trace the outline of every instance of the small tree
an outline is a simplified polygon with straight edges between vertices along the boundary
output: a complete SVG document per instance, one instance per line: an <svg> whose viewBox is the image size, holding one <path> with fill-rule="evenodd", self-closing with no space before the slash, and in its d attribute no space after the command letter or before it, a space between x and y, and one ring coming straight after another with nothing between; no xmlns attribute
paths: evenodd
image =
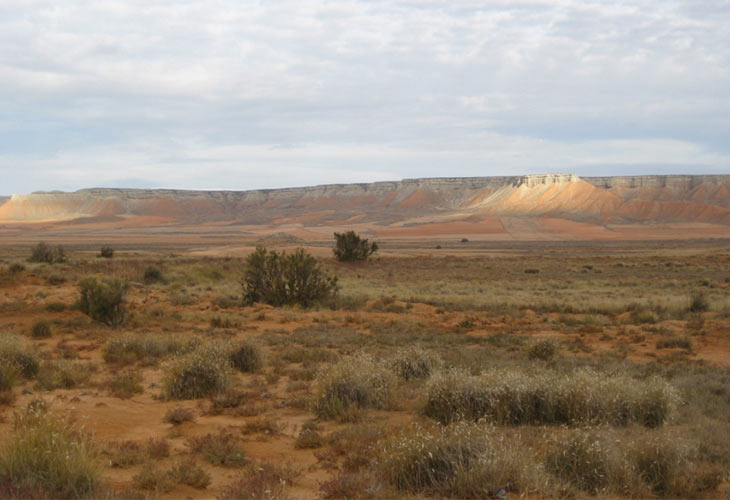
<svg viewBox="0 0 730 500"><path fill-rule="evenodd" d="M334 233L336 244L333 252L338 261L358 261L367 260L372 254L378 250L378 246L376 242L368 245L368 240L362 238L352 230L345 233Z"/></svg>
<svg viewBox="0 0 730 500"><path fill-rule="evenodd" d="M39 242L32 250L31 256L28 258L29 262L42 262L52 264L57 263L61 263L66 261L65 251L61 245L54 247L43 242Z"/></svg>
<svg viewBox="0 0 730 500"><path fill-rule="evenodd" d="M98 256L104 258L112 258L114 254L114 249L110 246L102 246L100 250L100 252Z"/></svg>
<svg viewBox="0 0 730 500"><path fill-rule="evenodd" d="M314 302L326 299L337 294L337 277L328 277L320 267L316 259L302 249L297 249L293 254L279 253L275 251L268 251L263 247L257 247L256 251L247 258L247 270L242 279L243 299L246 304L261 302L276 306L288 304L297 304L307 307L311 306Z"/></svg>
<svg viewBox="0 0 730 500"><path fill-rule="evenodd" d="M125 282L116 278L104 278L88 277L81 280L78 285L81 296L77 304L80 310L96 321L103 323L109 326L120 326L126 318L126 302L125 297L128 286Z"/></svg>

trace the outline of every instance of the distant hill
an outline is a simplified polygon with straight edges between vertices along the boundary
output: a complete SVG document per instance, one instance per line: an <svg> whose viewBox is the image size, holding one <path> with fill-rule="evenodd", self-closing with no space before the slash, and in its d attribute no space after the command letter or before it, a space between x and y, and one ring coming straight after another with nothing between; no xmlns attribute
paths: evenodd
<svg viewBox="0 0 730 500"><path fill-rule="evenodd" d="M683 175L581 178L571 174L547 174L507 177L405 179L401 181L364 184L343 184L268 190L230 191L144 190L128 189L87 189L74 192L41 192L13 196L0 205L0 222L76 221L80 224L122 224L140 226L166 224L202 225L211 224L270 228L270 234L282 231L297 238L317 239L317 234L332 234L329 228L358 227L375 236L416 238L468 234L496 238L501 234L508 239L519 234L521 240L533 233L538 238L564 238L595 239L621 237L619 228L636 224L669 228L684 224L700 224L721 236L726 229L730 233L730 175ZM298 232L285 230L297 227Z"/></svg>

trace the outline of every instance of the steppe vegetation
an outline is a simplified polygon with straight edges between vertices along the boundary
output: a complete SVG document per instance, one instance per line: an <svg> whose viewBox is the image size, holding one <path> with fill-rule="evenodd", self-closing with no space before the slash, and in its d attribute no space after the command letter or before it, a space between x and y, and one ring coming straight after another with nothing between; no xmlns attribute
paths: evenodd
<svg viewBox="0 0 730 500"><path fill-rule="evenodd" d="M721 245L663 247L659 245L642 249L542 246L458 255L443 248L404 258L392 251L358 264L315 258L305 251L289 253L251 248L250 256L218 258L116 248L112 258L97 258L99 247L67 248L64 262L29 262L30 248L3 248L0 257L0 498L161 498L517 498L724 498L730 491L730 252ZM316 278L317 286L298 288L301 276ZM326 291L305 298L289 290Z"/></svg>

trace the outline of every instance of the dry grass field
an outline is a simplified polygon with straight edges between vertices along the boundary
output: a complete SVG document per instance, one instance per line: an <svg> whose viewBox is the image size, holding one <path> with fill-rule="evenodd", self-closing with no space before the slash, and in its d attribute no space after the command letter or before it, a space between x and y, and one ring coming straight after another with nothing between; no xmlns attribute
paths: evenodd
<svg viewBox="0 0 730 500"><path fill-rule="evenodd" d="M730 248L726 242L659 242L645 245L535 244L479 246L389 245L367 263L336 263L327 247L309 247L329 275L339 277L338 297L308 308L242 304L241 281L252 246L223 250L175 247L118 249L112 258L98 258L99 248L66 246L66 263L29 263L30 247L0 247L0 498L202 499L569 498L728 498L730 491ZM84 279L117 280L125 313L95 322L81 299Z"/></svg>

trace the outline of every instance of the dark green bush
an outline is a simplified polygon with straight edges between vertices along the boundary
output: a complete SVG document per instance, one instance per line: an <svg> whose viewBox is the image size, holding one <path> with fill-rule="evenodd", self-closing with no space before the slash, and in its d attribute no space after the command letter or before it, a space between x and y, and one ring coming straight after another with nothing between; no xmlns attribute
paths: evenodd
<svg viewBox="0 0 730 500"><path fill-rule="evenodd" d="M233 346L229 355L231 365L238 370L242 372L257 372L263 367L264 359L262 351L260 346L254 342L250 341L241 341Z"/></svg>
<svg viewBox="0 0 730 500"><path fill-rule="evenodd" d="M47 263L52 264L65 262L66 260L65 252L62 246L60 245L53 247L44 242L40 242L34 247L33 247L31 255L28 260L31 262Z"/></svg>
<svg viewBox="0 0 730 500"><path fill-rule="evenodd" d="M531 360L538 360L547 361L553 358L557 352L557 347L554 341L550 339L543 339L535 342L528 348L528 358Z"/></svg>
<svg viewBox="0 0 730 500"><path fill-rule="evenodd" d="M31 330L31 334L33 338L47 338L51 336L51 329L50 324L47 320L43 319L37 319L33 324Z"/></svg>
<svg viewBox="0 0 730 500"><path fill-rule="evenodd" d="M124 323L126 318L125 295L128 288L128 284L116 278L104 278L88 277L81 280L78 285L81 296L77 304L79 309L96 321L103 323L109 326L118 326Z"/></svg>
<svg viewBox="0 0 730 500"><path fill-rule="evenodd" d="M12 263L8 268L8 272L13 275L25 271L25 266L19 263Z"/></svg>
<svg viewBox="0 0 730 500"><path fill-rule="evenodd" d="M244 303L249 304L260 302L276 306L297 304L309 308L313 303L333 297L338 290L336 277L328 277L320 267L316 259L302 249L297 249L293 254L279 253L273 250L269 252L263 247L257 247L256 251L246 259L247 269L242 281Z"/></svg>
<svg viewBox="0 0 730 500"><path fill-rule="evenodd" d="M367 239L362 238L353 231L348 231L344 233L333 233L336 241L333 253L338 261L360 261L367 260L372 254L378 250L378 245L374 242L370 245Z"/></svg>
<svg viewBox="0 0 730 500"><path fill-rule="evenodd" d="M163 282L164 280L162 273L160 269L154 266L150 266L145 269L143 280L146 284L150 284L154 283Z"/></svg>
<svg viewBox="0 0 730 500"><path fill-rule="evenodd" d="M698 292L692 295L689 307L689 312L705 312L709 310L710 306L709 302L705 293L703 292Z"/></svg>
<svg viewBox="0 0 730 500"><path fill-rule="evenodd" d="M105 258L112 258L114 254L114 249L110 246L102 246L99 253L98 257Z"/></svg>

